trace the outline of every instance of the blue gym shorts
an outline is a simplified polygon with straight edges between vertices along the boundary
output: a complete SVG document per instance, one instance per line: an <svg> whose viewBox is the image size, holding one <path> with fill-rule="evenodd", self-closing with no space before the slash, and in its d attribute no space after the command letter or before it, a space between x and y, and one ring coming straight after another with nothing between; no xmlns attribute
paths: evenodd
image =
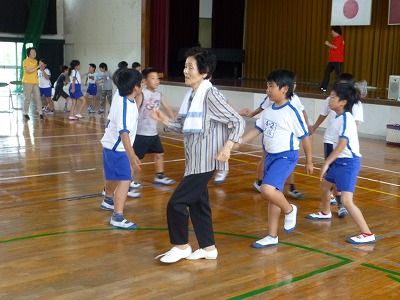
<svg viewBox="0 0 400 300"><path fill-rule="evenodd" d="M124 152L114 151L109 149L103 148L103 163L105 179L108 180L132 180L132 173L129 160L127 154L123 151Z"/></svg>
<svg viewBox="0 0 400 300"><path fill-rule="evenodd" d="M86 92L90 95L92 96L96 96L97 94L97 85L95 84L89 84Z"/></svg>
<svg viewBox="0 0 400 300"><path fill-rule="evenodd" d="M361 162L359 156L354 158L338 158L332 163L325 176L325 180L332 183L336 183L336 188L338 192L350 192L354 193L358 172L359 174L360 166Z"/></svg>
<svg viewBox="0 0 400 300"><path fill-rule="evenodd" d="M52 88L50 87L46 88L39 88L40 90L40 95L46 97L51 97L52 95Z"/></svg>
<svg viewBox="0 0 400 300"><path fill-rule="evenodd" d="M75 91L73 94L71 91L72 85L72 83L69 87L70 98L75 99L79 99L79 98L84 96L81 90L81 84L75 84Z"/></svg>
<svg viewBox="0 0 400 300"><path fill-rule="evenodd" d="M267 184L273 186L282 192L284 191L284 185L286 180L295 168L298 160L298 150L294 150L292 151L287 151L279 153L274 154L268 153L265 158L264 175L263 184Z"/></svg>

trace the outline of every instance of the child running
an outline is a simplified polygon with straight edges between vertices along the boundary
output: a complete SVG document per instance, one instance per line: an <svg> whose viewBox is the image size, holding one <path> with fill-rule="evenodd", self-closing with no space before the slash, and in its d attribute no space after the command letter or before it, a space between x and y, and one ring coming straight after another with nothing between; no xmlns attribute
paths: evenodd
<svg viewBox="0 0 400 300"><path fill-rule="evenodd" d="M284 70L277 70L270 73L267 78L267 94L270 100L274 103L263 111L260 117L256 122L255 127L245 133L242 140L242 144L251 140L263 132L263 148L268 154L265 159L265 163L264 176L261 187L261 193L268 202L268 235L252 244L254 248L262 248L278 244L278 227L279 217L281 212L285 213L284 229L285 233L290 233L294 231L296 224L297 207L293 204L289 204L283 193L285 181L293 171L296 166L298 158L299 141L302 140L302 144L306 158L306 168L307 174L312 174L313 169L311 143L309 139L305 121L303 115L289 100L293 95L295 76L292 71Z"/></svg>
<svg viewBox="0 0 400 300"><path fill-rule="evenodd" d="M105 195L100 208L107 210L113 210L113 214L110 221L111 226L127 229L137 229L137 224L127 221L124 217L123 212L133 172L140 169L139 164L140 162L133 149L132 145L135 139L138 119L138 110L135 98L142 93L141 83L142 77L139 71L131 69L122 69L114 74L114 81L119 91L114 95L107 122L104 136L101 140L103 148L103 161L105 180Z"/></svg>
<svg viewBox="0 0 400 300"><path fill-rule="evenodd" d="M164 150L157 129L157 121L151 117L151 114L154 109L163 109L166 115L171 119L175 119L175 116L169 104L165 98L157 89L160 83L157 70L154 68L150 67L142 70L143 81L146 86L142 91L143 99L139 112L139 119L136 138L133 147L135 152L139 159L143 159L146 154L150 153L154 153L155 173L154 182L167 185L175 184L175 180L169 178L164 175ZM131 187L136 188L138 187L138 183L132 182Z"/></svg>
<svg viewBox="0 0 400 300"><path fill-rule="evenodd" d="M69 87L69 91L72 101L70 112L69 120L77 120L84 117L80 114L86 104L86 99L83 94L81 88L81 77L79 72L80 64L79 60L72 60L70 64L69 74L71 83ZM76 111L76 109L77 100L81 100L80 107Z"/></svg>
<svg viewBox="0 0 400 300"><path fill-rule="evenodd" d="M356 236L347 238L346 241L353 244L375 243L375 235L372 234L359 208L353 203L353 196L357 178L360 168L360 158L358 134L356 122L351 112L354 105L359 102L359 96L355 87L352 83L344 82L337 82L333 86L329 101L329 108L335 112L336 116L330 125L335 137L334 148L323 164L320 175L321 185L321 189L322 211L309 215L305 218L315 220L326 220L331 219L332 215L330 208L331 189L336 185L337 192L341 192L341 200L343 205L359 227L361 234Z"/></svg>
<svg viewBox="0 0 400 300"><path fill-rule="evenodd" d="M67 82L68 74L68 66L64 65L61 68L61 73L57 79L55 85L55 90L54 95L52 99L54 101L58 101L60 97L63 97L65 100L64 110L65 112L69 112L68 106L68 102L70 99L69 95L63 90L64 86L68 85L68 80Z"/></svg>

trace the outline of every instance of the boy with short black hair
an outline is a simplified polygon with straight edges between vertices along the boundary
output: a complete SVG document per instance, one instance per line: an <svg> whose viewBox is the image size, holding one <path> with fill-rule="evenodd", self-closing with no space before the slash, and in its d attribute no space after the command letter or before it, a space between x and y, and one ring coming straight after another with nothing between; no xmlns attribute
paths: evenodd
<svg viewBox="0 0 400 300"><path fill-rule="evenodd" d="M52 99L54 101L58 101L59 98L62 97L65 99L64 112L69 112L68 106L68 102L70 99L69 95L63 90L64 86L68 85L68 80L67 82L68 74L68 66L64 65L59 69L61 69L61 73L57 79L55 85L55 90L54 95Z"/></svg>
<svg viewBox="0 0 400 300"><path fill-rule="evenodd" d="M95 105L95 101L97 93L97 85L96 83L98 79L98 74L94 71L96 71L96 65L92 63L90 63L88 72L83 75L86 76L86 83L88 86L85 97L87 100L89 105L87 109L89 114L90 113L96 113L95 108L94 110Z"/></svg>
<svg viewBox="0 0 400 300"><path fill-rule="evenodd" d="M270 73L267 78L267 94L274 103L263 111L260 118L256 122L255 127L246 132L243 136L242 143L245 143L251 140L261 133L263 133L263 148L268 154L265 159L264 176L261 187L261 194L269 201L268 210L268 235L252 244L254 248L262 248L278 244L278 224L281 211L285 214L284 230L286 234L294 231L296 224L297 207L293 204L289 204L283 193L285 181L295 168L298 158L299 141L302 140L302 144L306 158L306 171L310 175L313 171L311 143L308 137L307 127L302 113L289 100L293 95L295 79L293 72L286 70L277 70Z"/></svg>
<svg viewBox="0 0 400 300"><path fill-rule="evenodd" d="M139 119L136 138L133 147L139 159L143 159L146 154L154 152L155 172L154 182L167 185L175 184L175 180L169 178L164 175L164 150L157 129L157 121L152 118L151 114L154 109L162 108L168 117L175 120L175 116L167 100L157 89L160 83L160 81L157 70L154 68L150 67L142 70L143 82L146 86L142 92L143 98L141 106L139 110ZM137 188L139 183L132 182L131 187Z"/></svg>
<svg viewBox="0 0 400 300"><path fill-rule="evenodd" d="M108 69L108 67L106 63L102 62L99 66L101 72L100 79L95 83L102 83L102 88L100 100L100 107L98 113L99 114L103 114L105 109L106 101L107 100L111 107L112 97L112 88L113 90L112 81L112 74Z"/></svg>
<svg viewBox="0 0 400 300"><path fill-rule="evenodd" d="M113 210L113 214L110 222L111 226L127 229L136 229L137 225L126 220L123 215L124 206L129 188L132 178L132 172L140 169L139 165L140 161L136 155L132 147L136 134L138 118L138 110L135 98L140 95L142 90L141 83L142 77L139 71L128 69L124 69L117 71L114 77L114 81L119 91L114 95L110 110L104 135L101 141L103 148L103 161L105 181L105 195L100 208L107 210Z"/></svg>

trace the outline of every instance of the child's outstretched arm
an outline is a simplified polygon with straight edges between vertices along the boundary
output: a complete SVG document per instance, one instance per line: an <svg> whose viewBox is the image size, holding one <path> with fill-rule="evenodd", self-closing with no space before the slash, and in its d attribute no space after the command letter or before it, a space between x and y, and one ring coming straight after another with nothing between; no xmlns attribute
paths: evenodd
<svg viewBox="0 0 400 300"><path fill-rule="evenodd" d="M162 96L161 99L161 104L166 113L168 117L172 119L176 119L176 114L174 114L174 113L166 98Z"/></svg>
<svg viewBox="0 0 400 300"><path fill-rule="evenodd" d="M312 152L312 147L311 142L308 136L302 140L302 145L305 153L306 159L306 166L305 164L307 174L312 174L313 172Z"/></svg>

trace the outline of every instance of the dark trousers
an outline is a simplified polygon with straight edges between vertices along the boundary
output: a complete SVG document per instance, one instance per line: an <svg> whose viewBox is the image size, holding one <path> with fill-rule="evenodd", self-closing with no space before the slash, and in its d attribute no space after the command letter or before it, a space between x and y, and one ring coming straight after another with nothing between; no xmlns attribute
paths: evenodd
<svg viewBox="0 0 400 300"><path fill-rule="evenodd" d="M329 83L330 77L330 73L335 69L336 77L340 74L342 73L342 67L343 63L341 62L329 62L327 65L325 70L323 79L321 83L321 88L327 89Z"/></svg>
<svg viewBox="0 0 400 300"><path fill-rule="evenodd" d="M167 206L167 216L170 239L171 244L176 245L183 245L188 243L189 213L200 248L204 248L215 244L212 221L212 215L209 200L209 195L207 186L215 171L205 173L196 174L185 176L172 195Z"/></svg>

